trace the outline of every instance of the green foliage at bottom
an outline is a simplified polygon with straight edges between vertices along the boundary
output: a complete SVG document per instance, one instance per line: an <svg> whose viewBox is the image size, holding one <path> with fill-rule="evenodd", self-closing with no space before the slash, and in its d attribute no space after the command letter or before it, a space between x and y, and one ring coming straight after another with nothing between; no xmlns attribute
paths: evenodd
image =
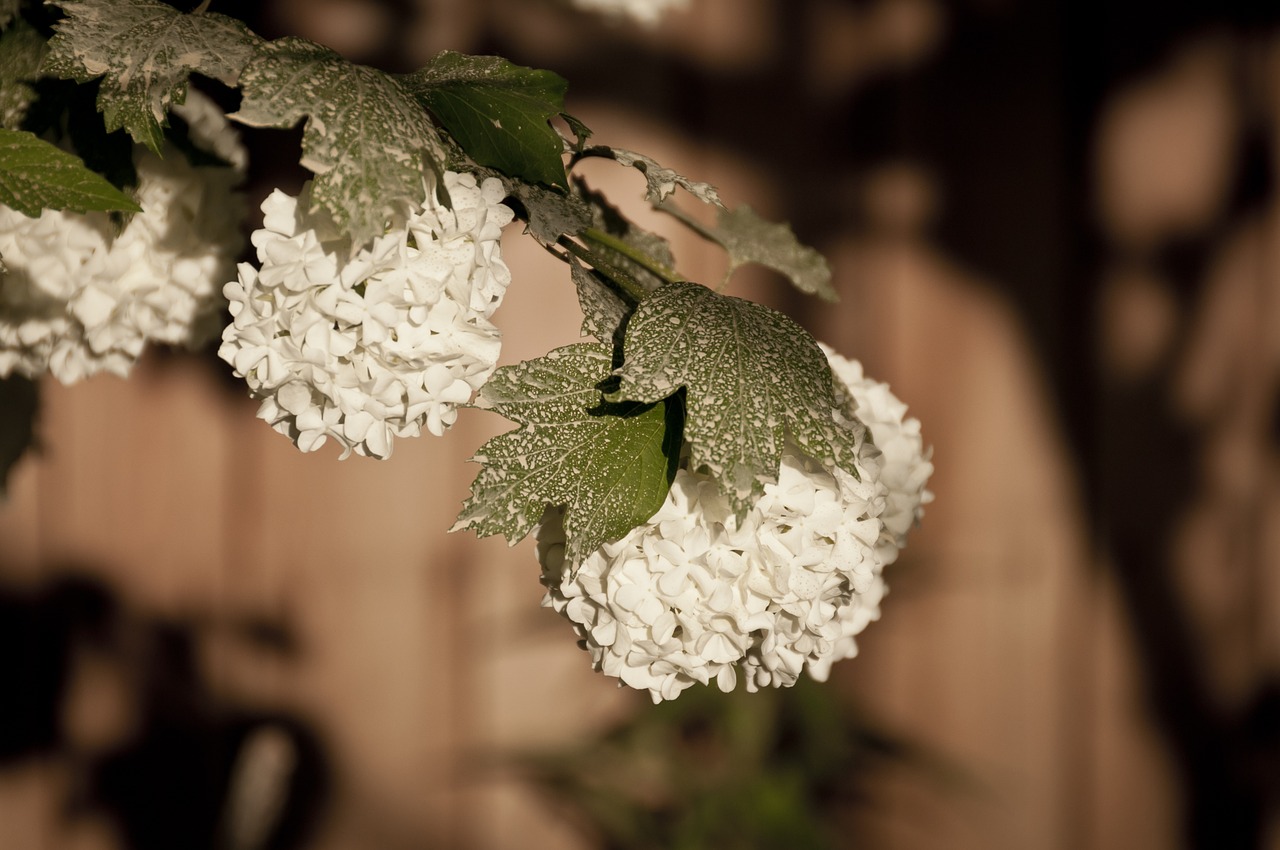
<svg viewBox="0 0 1280 850"><path fill-rule="evenodd" d="M640 707L629 720L567 751L529 756L521 761L539 788L562 805L610 850L833 850L850 846L850 835L837 831L835 817L867 803L864 789L871 774L893 761L914 756L908 747L874 728L830 689L803 678L794 688L750 694L739 691L726 695L712 688L692 687L674 701Z"/></svg>

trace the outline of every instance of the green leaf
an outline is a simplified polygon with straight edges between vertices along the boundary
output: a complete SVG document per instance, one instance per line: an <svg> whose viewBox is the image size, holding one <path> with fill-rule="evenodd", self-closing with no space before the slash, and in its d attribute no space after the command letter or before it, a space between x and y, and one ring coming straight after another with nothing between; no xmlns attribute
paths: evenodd
<svg viewBox="0 0 1280 850"><path fill-rule="evenodd" d="M567 82L554 72L518 66L499 56L469 56L446 50L435 57L426 67L404 78L406 84L476 163L531 182L563 187L567 184L562 157L564 142L549 121L562 112Z"/></svg>
<svg viewBox="0 0 1280 850"><path fill-rule="evenodd" d="M124 127L136 141L159 153L163 142L162 130L170 104L184 102L189 78L194 71L233 86L262 41L237 19L199 10L187 15L157 0L51 0L69 16L57 25L43 70L50 74L83 82L103 77L97 107L103 112L108 132Z"/></svg>
<svg viewBox="0 0 1280 850"><path fill-rule="evenodd" d="M591 190L582 179L576 178L574 190L590 208L594 230L614 238L633 253L637 253L669 270L676 264L667 239L640 227L628 219L600 193ZM668 281L621 251L599 239L593 239L589 231L585 237L595 255L610 265L624 272L648 291L655 290Z"/></svg>
<svg viewBox="0 0 1280 850"><path fill-rule="evenodd" d="M592 156L603 156L614 159L621 165L635 168L644 174L647 182L646 199L650 204L656 206L667 200L675 191L676 187L681 187L703 202L718 207L724 207L716 188L707 183L691 180L671 169L661 165L651 158L635 152L604 146L589 148L585 153Z"/></svg>
<svg viewBox="0 0 1280 850"><path fill-rule="evenodd" d="M39 67L47 51L45 39L24 20L20 20L0 34L0 127L18 130L36 94L30 83L39 76Z"/></svg>
<svg viewBox="0 0 1280 850"><path fill-rule="evenodd" d="M123 129L107 133L102 115L95 107L100 81L95 80L86 84L50 77L43 77L34 82L36 98L27 111L20 128L59 144L70 143L70 151L81 157L89 169L103 176L117 188L126 191L137 185L137 174L134 156L136 145Z"/></svg>
<svg viewBox="0 0 1280 850"><path fill-rule="evenodd" d="M31 217L38 217L43 209L68 210L79 212L119 210L137 212L142 208L96 173L87 169L79 158L28 132L0 129L0 202Z"/></svg>
<svg viewBox="0 0 1280 850"><path fill-rule="evenodd" d="M626 328L620 386L609 398L653 402L688 387L685 435L691 449L691 467L708 469L741 516L762 491L764 482L776 480L785 438L789 436L805 453L829 466L836 465L855 475L859 436L836 423L831 412L838 406L826 357L808 333L788 317L761 305L716 293L695 283L672 283L640 303Z"/></svg>
<svg viewBox="0 0 1280 850"><path fill-rule="evenodd" d="M481 391L481 403L523 426L487 442L473 459L484 464L453 530L472 527L481 537L501 533L512 544L523 538L542 517L546 505L565 505L566 557L574 565L604 543L619 538L654 514L662 504L674 476L680 443L677 426L667 427L667 405L604 402L598 384L608 377L612 362L611 345L582 343L559 348L538 359L499 369Z"/></svg>
<svg viewBox="0 0 1280 850"><path fill-rule="evenodd" d="M33 441L34 424L38 405L38 384L17 374L6 378L0 378L0 497L5 496L8 474Z"/></svg>
<svg viewBox="0 0 1280 850"><path fill-rule="evenodd" d="M800 290L833 302L839 298L831 282L831 272L827 261L818 251L799 242L788 224L770 222L761 218L747 205L741 205L732 210L717 210L718 225L710 229L668 202L658 208L672 215L707 239L721 245L729 253L730 263L725 279L742 265L753 263L763 265L784 275Z"/></svg>
<svg viewBox="0 0 1280 850"><path fill-rule="evenodd" d="M584 316L581 331L584 336L591 335L603 342L612 342L618 330L632 310L632 306L596 272L587 269L574 258L570 258L571 275Z"/></svg>
<svg viewBox="0 0 1280 850"><path fill-rule="evenodd" d="M594 133L586 124L576 117L566 113L561 113L561 116L574 134L575 138L573 145L575 151L581 153L584 149L586 143Z"/></svg>
<svg viewBox="0 0 1280 850"><path fill-rule="evenodd" d="M509 179L503 182L510 184L510 191L525 207L529 234L544 245L554 245L562 235L573 236L581 233L592 225L591 210L575 195L554 191L526 181Z"/></svg>
<svg viewBox="0 0 1280 850"><path fill-rule="evenodd" d="M256 127L290 127L305 117L302 164L317 175L312 191L313 204L328 211L336 224L351 235L353 248L384 232L388 217L410 203L422 203L425 183L446 158L446 150L429 117L399 77L349 62L332 50L300 38L288 37L264 44L240 77L243 99L234 119Z"/></svg>

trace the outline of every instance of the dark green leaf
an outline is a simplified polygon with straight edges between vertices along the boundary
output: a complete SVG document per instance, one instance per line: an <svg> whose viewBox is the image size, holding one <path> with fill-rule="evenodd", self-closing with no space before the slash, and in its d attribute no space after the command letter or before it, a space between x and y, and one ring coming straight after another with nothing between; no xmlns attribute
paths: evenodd
<svg viewBox="0 0 1280 850"><path fill-rule="evenodd" d="M118 210L136 212L142 208L102 177L86 168L79 158L25 131L0 130L0 202L31 217L38 217L43 209L68 210L79 212Z"/></svg>
<svg viewBox="0 0 1280 850"><path fill-rule="evenodd" d="M170 104L184 102L189 75L195 71L233 86L262 41L238 20L201 10L187 15L158 0L55 0L69 17L57 25L43 69L50 74L83 82L103 77L97 107L103 112L108 132L124 127L134 139L159 154L163 140L162 130Z"/></svg>
<svg viewBox="0 0 1280 850"><path fill-rule="evenodd" d="M569 126L575 137L574 149L579 153L583 151L586 143L593 134L592 130L583 122L570 114L565 113L561 113L561 117Z"/></svg>
<svg viewBox="0 0 1280 850"><path fill-rule="evenodd" d="M668 428L665 405L604 403L598 384L610 374L611 345L582 343L558 349L540 358L498 370L481 391L481 403L522 426L488 441L473 459L484 464L453 529L472 528L481 536L503 534L511 544L523 538L542 517L546 505L565 505L566 559L572 566L604 543L621 537L661 508L674 475L679 447L678 428Z"/></svg>
<svg viewBox="0 0 1280 850"><path fill-rule="evenodd" d="M446 51L435 57L426 67L406 77L404 81L475 162L534 183L565 187L567 183L562 158L564 142L549 121L562 112L567 81L552 72L522 67L496 56L472 56Z"/></svg>
<svg viewBox="0 0 1280 850"><path fill-rule="evenodd" d="M19 128L36 94L30 83L39 75L39 68L47 49L46 42L35 29L23 20L19 20L0 35L0 127L11 129Z"/></svg>
<svg viewBox="0 0 1280 850"><path fill-rule="evenodd" d="M36 98L27 111L20 128L59 143L70 142L70 150L82 158L89 169L102 175L116 187L125 191L137 185L136 164L134 158L135 143L123 129L107 133L102 115L95 108L99 84L98 79L85 84L51 77L42 77L34 83Z"/></svg>
<svg viewBox="0 0 1280 850"><path fill-rule="evenodd" d="M385 231L386 220L406 204L423 202L424 184L448 154L428 116L398 77L349 62L333 51L303 39L288 37L264 44L241 76L242 105L233 118L255 127L290 127L305 117L302 164L317 175L312 192L313 203L327 211L339 227L349 233L354 247Z"/></svg>
<svg viewBox="0 0 1280 850"><path fill-rule="evenodd" d="M834 422L832 411L838 404L826 358L809 334L789 318L762 305L719 294L693 283L672 283L641 302L626 327L620 387L610 398L654 402L669 396L682 387L688 387L686 437L691 449L691 467L709 470L741 516L762 491L764 482L776 480L785 438L789 436L806 454L828 465L837 465L855 475L859 436Z"/></svg>

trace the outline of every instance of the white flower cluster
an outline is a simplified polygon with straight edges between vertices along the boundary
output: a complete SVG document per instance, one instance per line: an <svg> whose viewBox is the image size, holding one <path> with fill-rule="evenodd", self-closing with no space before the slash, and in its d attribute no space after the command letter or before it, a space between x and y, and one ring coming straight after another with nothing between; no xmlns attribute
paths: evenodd
<svg viewBox="0 0 1280 850"><path fill-rule="evenodd" d="M572 0L573 5L580 10L616 18L625 16L635 22L649 27L656 26L662 16L670 10L684 10L689 6L689 0Z"/></svg>
<svg viewBox="0 0 1280 850"><path fill-rule="evenodd" d="M917 420L902 420L904 408L884 385L863 380L859 364L829 353L836 376L847 382L844 391L871 432L856 420L844 420L861 441L857 477L842 469L828 470L787 443L778 476L739 524L712 478L680 469L663 506L648 522L588 556L572 575L564 563L563 513L549 509L538 531L538 554L547 591L543 603L569 618L596 668L634 688L648 690L655 702L673 698L693 684L715 682L724 692L734 689L740 676L748 691L792 685L803 670L824 681L833 662L856 654L855 636L879 615L879 603L886 590L881 569L896 558L906 529L898 530L904 516L913 521L930 495L922 488L933 468L924 454ZM894 448L881 453L881 440Z"/></svg>
<svg viewBox="0 0 1280 850"><path fill-rule="evenodd" d="M893 394L888 384L865 377L861 362L843 357L824 344L820 344L832 369L836 394L841 406L852 410L856 418L870 429L872 440L883 455L881 479L886 486L888 495L887 507L881 517L897 548L904 547L907 533L922 518L924 505L933 501L933 494L925 488L934 469L924 448L919 420L906 417L907 406Z"/></svg>
<svg viewBox="0 0 1280 850"><path fill-rule="evenodd" d="M37 219L0 205L0 252L5 270L0 281L0 377L15 373L35 378L48 369L59 381L69 384L104 370L125 377L148 341L197 347L217 334L221 284L230 276L243 241L238 227L243 199L235 187L242 179L247 156L234 130L213 102L192 90L185 103L172 109L189 124L192 142L233 166L193 166L181 152L166 143L163 159L138 145L134 156L138 179L135 199L142 208L117 235L109 214L45 210Z"/></svg>
<svg viewBox="0 0 1280 850"><path fill-rule="evenodd" d="M495 370L501 334L489 321L511 279L501 256L499 238L514 212L501 202L505 194L500 180L489 178L479 185L473 175L446 172L443 181L451 205L440 204L432 193L399 224L350 257L349 241L334 234L320 213L309 213L308 188L297 199L277 190L263 202L264 226L251 236L262 268L240 264L239 278L223 287L234 320L224 331L220 355L246 380L253 396L263 400L257 415L294 441L301 451L313 451L332 436L348 452L381 458L391 455L393 437L417 436L423 427L440 436L456 419L457 409Z"/></svg>
<svg viewBox="0 0 1280 850"><path fill-rule="evenodd" d="M919 419L906 417L907 406L894 395L887 384L865 377L860 361L844 358L824 344L820 344L832 369L837 398L844 410L852 410L856 419L868 428L876 448L880 450L880 483L885 495L885 507L879 517L884 527L876 548L884 566L893 563L906 543L907 532L923 517L924 505L933 501L933 494L925 488L933 470L931 451L924 448ZM839 612L841 635L830 654L811 662L808 669L814 680L825 681L834 662L857 654L856 637L869 623L879 618L879 604L888 589L878 573L876 579L862 594L855 594Z"/></svg>

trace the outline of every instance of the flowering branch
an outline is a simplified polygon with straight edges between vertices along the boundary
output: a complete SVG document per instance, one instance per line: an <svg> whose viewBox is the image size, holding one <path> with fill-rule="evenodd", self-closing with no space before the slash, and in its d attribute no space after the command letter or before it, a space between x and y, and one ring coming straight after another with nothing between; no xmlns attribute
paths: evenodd
<svg viewBox="0 0 1280 850"><path fill-rule="evenodd" d="M199 8L185 14L158 0L50 0L66 14L47 41L34 0L19 0L0 28L0 378L51 376L67 384L103 371L126 375L149 342L198 345L221 334L219 353L260 403L258 416L306 452L333 440L348 454L387 459L397 438L444 434L471 401L517 423L477 452L481 469L455 526L516 541L536 530L547 605L570 619L599 670L666 700L695 683L751 689L791 685L802 672L823 680L833 661L854 654L853 637L878 613L883 577L930 496L925 486L932 467L915 422L891 393L779 312L684 281L667 240L639 227L569 170L583 157L606 157L645 174L647 203L727 250L730 270L754 262L779 271L803 291L834 299L827 262L786 227L724 205L717 190L630 150L584 144L590 129L564 111L565 81L552 72L446 51L411 75L354 65L322 45L291 37L265 42L240 21ZM502 256L502 238L518 207L530 237L568 264L591 341L566 345L519 365L497 368L502 336L493 318L514 278ZM256 262L233 264L243 244L245 151L227 117L256 127L304 126L299 161L316 175L296 198L276 190L262 203L263 225L251 234ZM204 76L240 89L241 109L229 117L188 83ZM671 204L677 190L717 209L717 224L709 227ZM579 140L569 151L551 121L567 121ZM105 209L141 208L121 226ZM11 404L0 417L30 414Z"/></svg>
<svg viewBox="0 0 1280 850"><path fill-rule="evenodd" d="M623 272L586 247L567 237L563 237L557 242L571 255L587 263L604 274L622 290L633 302L638 303L649 293ZM628 257L634 259L629 253Z"/></svg>

